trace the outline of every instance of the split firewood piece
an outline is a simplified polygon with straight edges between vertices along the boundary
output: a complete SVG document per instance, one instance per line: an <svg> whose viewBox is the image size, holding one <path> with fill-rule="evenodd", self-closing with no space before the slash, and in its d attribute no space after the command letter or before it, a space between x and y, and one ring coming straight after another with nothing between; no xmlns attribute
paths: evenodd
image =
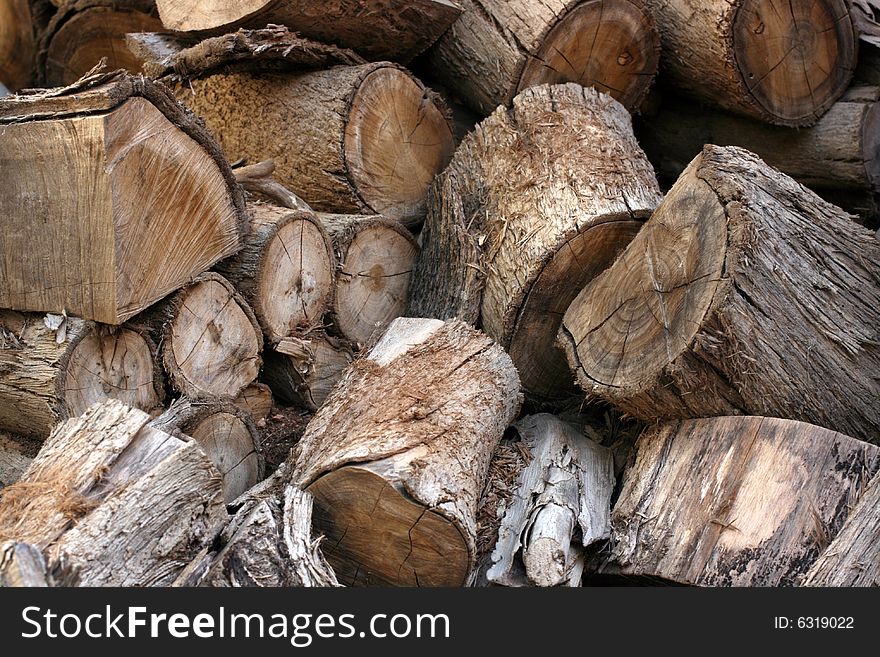
<svg viewBox="0 0 880 657"><path fill-rule="evenodd" d="M653 19L641 0L562 0L551 3L537 3L526 0L459 0L465 13L441 38L429 54L432 68L445 84L482 115L487 115L500 105L509 105L517 94L530 86L575 82L610 94L630 110L637 109L647 93L657 71L660 53L660 38Z"/></svg>
<svg viewBox="0 0 880 657"><path fill-rule="evenodd" d="M39 450L40 445L39 441L0 433L0 489L18 481L29 466Z"/></svg>
<svg viewBox="0 0 880 657"><path fill-rule="evenodd" d="M518 375L508 355L488 338L462 322L397 318L370 352L351 366L311 422L289 458L292 484L308 490L315 498L314 529L327 538L325 554L343 585L463 585L474 565L476 507L486 476L490 457L520 405Z"/></svg>
<svg viewBox="0 0 880 657"><path fill-rule="evenodd" d="M288 210L269 205L251 204L252 220L241 251L215 268L230 281L250 305L268 342L273 345L297 332L321 325L324 313L330 308L334 288L335 264L332 245L321 222L310 212Z"/></svg>
<svg viewBox="0 0 880 657"><path fill-rule="evenodd" d="M265 383L252 383L241 391L232 403L249 415L256 424L265 419L271 414L274 401L271 390Z"/></svg>
<svg viewBox="0 0 880 657"><path fill-rule="evenodd" d="M195 117L178 104L166 89L140 77L116 73L93 75L68 88L0 99L0 158L4 163L4 185L0 197L0 213L7 228L0 233L0 252L4 253L4 275L0 280L0 307L18 310L62 313L117 325L140 312L238 248L246 216L245 198L219 148ZM64 176L45 176L46 171L69 172Z"/></svg>
<svg viewBox="0 0 880 657"><path fill-rule="evenodd" d="M151 412L161 406L165 395L162 370L158 362L156 346L146 332L132 328L109 327L72 317L0 311L0 428L20 435L41 438L47 436L58 421L79 415L94 403L108 399L117 399L132 407Z"/></svg>
<svg viewBox="0 0 880 657"><path fill-rule="evenodd" d="M336 587L340 585L320 549L321 537L312 538L312 515L313 499L311 495L292 486L288 486L280 493L245 502L220 535L220 549L212 552L205 551L193 561L175 582L174 586L245 587Z"/></svg>
<svg viewBox="0 0 880 657"><path fill-rule="evenodd" d="M880 474L875 474L835 538L812 565L804 583L808 586L839 587L869 586L873 587L880 586L880 543L877 538L880 527Z"/></svg>
<svg viewBox="0 0 880 657"><path fill-rule="evenodd" d="M44 552L50 565L61 561L78 573L78 584L85 586L168 586L201 549L211 544L228 520L223 501L221 477L195 442L178 439L148 426L150 418L146 413L125 407L121 402L111 401L93 407L82 416L58 425L20 482L0 491L0 542L11 540L29 543Z"/></svg>
<svg viewBox="0 0 880 657"><path fill-rule="evenodd" d="M617 261L584 289L565 314L559 338L585 392L599 395L631 416L648 421L736 414L764 415L802 420L873 442L880 442L880 380L876 375L880 368L880 244L869 231L850 220L849 216L741 148L707 146L683 174L644 228Z"/></svg>
<svg viewBox="0 0 880 657"><path fill-rule="evenodd" d="M340 379L344 371L354 359L354 346L344 340L327 335L321 331L312 331L301 336L292 336L281 341L275 347L264 352L263 379L282 402L302 406L310 410L317 410L324 402L332 389Z"/></svg>
<svg viewBox="0 0 880 657"><path fill-rule="evenodd" d="M850 513L850 507L863 498L868 481L880 468L880 450L874 446L819 427L793 421L758 417L724 417L658 425L647 430L638 440L634 462L623 477L623 488L612 515L614 550L608 572L654 577L692 585L721 586L764 586L799 585L821 552L827 548Z"/></svg>
<svg viewBox="0 0 880 657"><path fill-rule="evenodd" d="M261 69L284 70L301 70L323 69L338 65L356 65L365 63L364 59L352 51L335 46L306 39L280 25L271 25L261 29L250 30L240 29L236 32L201 40L191 35L164 33L135 33L126 35L126 44L134 56L138 59L145 74L153 78L170 77L171 81L181 81L221 69L234 70L240 66L251 67L258 62Z"/></svg>
<svg viewBox="0 0 880 657"><path fill-rule="evenodd" d="M611 498L615 484L613 456L610 450L592 441L575 427L547 413L523 418L515 426L531 456L531 460L518 477L514 495L502 518L498 541L492 555L493 566L487 572L488 581L509 586L535 585L540 586L580 586L584 565L584 548L611 537Z"/></svg>
<svg viewBox="0 0 880 657"><path fill-rule="evenodd" d="M153 0L74 0L62 3L43 33L39 45L40 50L37 59L37 75L41 86L62 86L73 83L104 59L110 70L125 69L133 73L140 72L140 61L126 48L126 32L150 32L163 29Z"/></svg>
<svg viewBox="0 0 880 657"><path fill-rule="evenodd" d="M166 433L189 436L197 442L222 476L225 502L230 503L264 478L265 470L264 462L260 450L260 438L253 420L248 414L233 404L214 401L195 401L180 397L170 408L152 422L152 426Z"/></svg>
<svg viewBox="0 0 880 657"><path fill-rule="evenodd" d="M228 32L237 27L262 27L274 23L283 25L310 38L354 49L373 60L394 59L406 63L430 46L462 13L457 3L451 0L338 0L330 5L323 0L247 0L231 3L225 0L156 0L164 27L171 31L204 33Z"/></svg>
<svg viewBox="0 0 880 657"><path fill-rule="evenodd" d="M137 318L138 322L149 328L161 345L162 361L174 389L193 400L212 399L233 400L246 387L256 380L261 364L260 354L263 348L262 332L252 310L246 301L224 277L211 271L197 277L169 298Z"/></svg>
<svg viewBox="0 0 880 657"><path fill-rule="evenodd" d="M411 279L408 315L460 319L473 323L480 321L483 329L509 351L520 373L526 393L541 399L553 400L569 396L576 390L563 354L554 344L559 322L568 305L589 282L613 262L662 198L652 167L633 136L630 116L617 101L593 89L570 84L530 88L515 98L512 111L500 108L463 141L450 164L431 188L427 221L421 237L422 249Z"/></svg>
<svg viewBox="0 0 880 657"><path fill-rule="evenodd" d="M318 218L332 240L337 262L336 287L331 321L339 333L352 342L364 344L377 332L381 333L392 320L402 315L405 309L411 273L418 248L415 238L400 222L380 216L318 214Z"/></svg>
<svg viewBox="0 0 880 657"><path fill-rule="evenodd" d="M228 156L256 161L271 157L275 162L277 180L318 211L385 215L409 225L419 224L424 217L426 192L435 174L444 168L454 149L452 132L435 95L406 71L387 62L298 74L236 73L211 75L179 87L178 96L204 119L209 128L219 137Z"/></svg>
<svg viewBox="0 0 880 657"><path fill-rule="evenodd" d="M274 160L266 160L257 164L238 167L234 169L235 178L247 192L258 195L280 207L307 212L311 212L312 208L303 200L276 181L272 175L275 170Z"/></svg>
<svg viewBox="0 0 880 657"><path fill-rule="evenodd" d="M843 189L873 193L880 191L880 87L876 86L851 87L814 126L796 131L725 113L695 106L692 101L688 102L664 95L662 110L655 116L647 116L641 119L640 143L660 173L674 181L707 144L744 147L758 155L766 162L822 195L824 189L839 190Z"/></svg>
<svg viewBox="0 0 880 657"><path fill-rule="evenodd" d="M857 36L848 2L843 0L780 3L775 0L645 0L660 29L663 51L664 69L676 86L703 101L770 123L788 126L804 126L814 124L845 91L851 81L857 58Z"/></svg>
<svg viewBox="0 0 880 657"><path fill-rule="evenodd" d="M31 85L35 77L37 50L40 37L50 20L55 9L48 0L0 0L0 82L14 93Z"/></svg>

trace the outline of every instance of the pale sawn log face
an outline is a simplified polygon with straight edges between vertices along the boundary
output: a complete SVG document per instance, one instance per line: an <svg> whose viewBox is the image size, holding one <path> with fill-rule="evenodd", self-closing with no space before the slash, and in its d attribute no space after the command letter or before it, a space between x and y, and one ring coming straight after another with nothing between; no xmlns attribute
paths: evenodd
<svg viewBox="0 0 880 657"><path fill-rule="evenodd" d="M772 586L801 584L811 565L830 544L880 465L880 450L874 446L822 428L788 420L752 417L723 417L661 425L648 429L638 441L636 458L624 477L624 486L611 517L614 530L613 569L629 575L646 575L693 585L722 586Z"/></svg>

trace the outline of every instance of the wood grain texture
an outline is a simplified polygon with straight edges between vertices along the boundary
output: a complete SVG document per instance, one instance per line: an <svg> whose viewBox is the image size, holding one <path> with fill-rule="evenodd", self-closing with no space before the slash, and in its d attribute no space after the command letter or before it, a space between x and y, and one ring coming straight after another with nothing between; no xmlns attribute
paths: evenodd
<svg viewBox="0 0 880 657"><path fill-rule="evenodd" d="M0 82L13 92L31 86L35 76L36 62L39 38L50 19L54 9L47 0L0 0Z"/></svg>
<svg viewBox="0 0 880 657"><path fill-rule="evenodd" d="M397 318L370 352L347 369L342 379L312 420L289 458L290 480L315 495L315 529L327 536L326 556L343 584L427 585L463 585L473 567L476 507L492 452L520 406L519 381L510 359L497 344L462 322Z"/></svg>
<svg viewBox="0 0 880 657"><path fill-rule="evenodd" d="M609 568L630 575L647 575L687 584L711 586L788 586L802 584L811 566L840 530L855 504L863 497L868 480L880 469L880 452L875 446L811 425L786 420L752 417L724 417L660 425L649 429L638 440L634 462L623 477L623 489L613 511L613 563Z"/></svg>
<svg viewBox="0 0 880 657"><path fill-rule="evenodd" d="M240 394L232 401L236 406L247 413L253 420L256 423L263 421L269 416L272 410L274 402L271 389L265 383L253 383L242 390Z"/></svg>
<svg viewBox="0 0 880 657"><path fill-rule="evenodd" d="M621 104L593 89L569 84L530 88L515 98L512 110L498 109L461 143L449 167L438 177L430 191L428 217L421 237L422 249L411 279L408 315L443 318L456 317L478 325L510 352L521 375L525 391L535 397L553 400L570 396L575 388L563 355L553 344L562 314L584 286L613 262L661 199L652 167L634 139L629 115Z"/></svg>
<svg viewBox="0 0 880 657"><path fill-rule="evenodd" d="M880 390L876 373L880 364L880 241L846 214L741 148L707 146L688 168L649 221L618 260L584 289L565 314L558 337L584 391L600 396L632 416L649 421L734 414L786 417L827 427L870 442L880 442L880 408L876 403Z"/></svg>

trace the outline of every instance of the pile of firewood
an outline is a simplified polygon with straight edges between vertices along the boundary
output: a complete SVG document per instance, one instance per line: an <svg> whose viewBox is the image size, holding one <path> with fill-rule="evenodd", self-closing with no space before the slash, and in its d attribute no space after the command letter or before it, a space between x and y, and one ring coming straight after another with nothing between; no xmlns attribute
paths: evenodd
<svg viewBox="0 0 880 657"><path fill-rule="evenodd" d="M880 291L880 210L880 59L870 42L880 34L880 13L869 0L777 4L770 0L481 0L255 0L235 3L198 0L0 0L0 83L17 93L0 101L0 585L242 586L434 585L568 586L635 581L714 585L877 585L880 579ZM306 426L284 425L290 407L309 416ZM287 458L267 459L271 439Z"/></svg>

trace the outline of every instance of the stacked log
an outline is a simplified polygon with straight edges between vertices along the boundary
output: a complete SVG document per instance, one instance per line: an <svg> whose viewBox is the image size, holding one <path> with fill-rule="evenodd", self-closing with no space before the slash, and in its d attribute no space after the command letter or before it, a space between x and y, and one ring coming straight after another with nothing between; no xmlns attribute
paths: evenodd
<svg viewBox="0 0 880 657"><path fill-rule="evenodd" d="M39 40L55 9L48 0L0 0L0 82L11 91L16 92L31 85L34 79Z"/></svg>

